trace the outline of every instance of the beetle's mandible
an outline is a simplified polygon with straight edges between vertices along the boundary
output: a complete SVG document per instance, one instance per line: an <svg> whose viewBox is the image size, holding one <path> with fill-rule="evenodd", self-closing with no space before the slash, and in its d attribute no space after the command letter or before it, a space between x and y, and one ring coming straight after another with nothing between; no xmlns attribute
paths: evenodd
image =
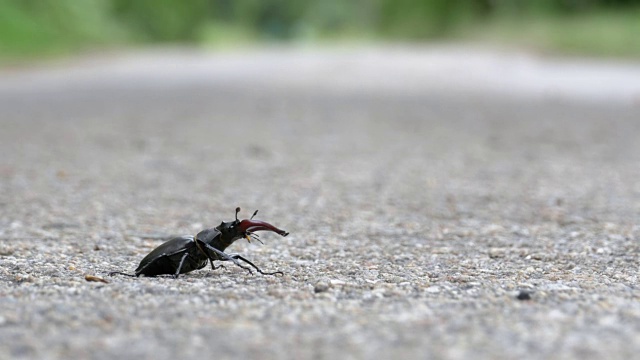
<svg viewBox="0 0 640 360"><path fill-rule="evenodd" d="M143 258L133 275L121 272L109 272L110 277L117 274L135 277L142 275L149 276L154 276L167 274L172 275L176 278L181 274L204 268L210 262L212 270L219 268L214 266L213 261L230 261L252 274L252 269L240 263L244 262L263 275L269 275L284 274L280 271L272 272L264 272L254 264L240 255L231 253L224 253L225 249L238 239L245 238L250 242L252 238L262 243L255 231L272 231L284 237L289 233L263 221L253 219L258 211L256 210L250 219L238 220L239 206L236 210L235 221L223 222L216 227L203 230L194 236L188 235L174 238L160 245Z"/></svg>

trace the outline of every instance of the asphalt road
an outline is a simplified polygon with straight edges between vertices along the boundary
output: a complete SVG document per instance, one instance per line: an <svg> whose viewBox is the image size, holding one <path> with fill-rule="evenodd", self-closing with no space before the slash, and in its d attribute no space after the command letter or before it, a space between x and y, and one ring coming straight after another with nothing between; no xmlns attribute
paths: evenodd
<svg viewBox="0 0 640 360"><path fill-rule="evenodd" d="M274 49L218 54L176 49L84 58L52 65L1 70L0 80L0 359L88 359L257 358L262 359L507 358L631 358L640 353L640 64L544 57L529 54L442 47L438 48L378 48L301 51ZM271 233L262 235L265 246L238 241L228 250L241 253L266 271L283 270L282 277L253 276L229 264L219 270L202 269L176 279L107 277L107 271L129 271L166 236L194 233L232 219L235 206L242 206L241 218L260 208L258 217L292 233L285 239ZM109 283L85 281L86 274L108 279Z"/></svg>

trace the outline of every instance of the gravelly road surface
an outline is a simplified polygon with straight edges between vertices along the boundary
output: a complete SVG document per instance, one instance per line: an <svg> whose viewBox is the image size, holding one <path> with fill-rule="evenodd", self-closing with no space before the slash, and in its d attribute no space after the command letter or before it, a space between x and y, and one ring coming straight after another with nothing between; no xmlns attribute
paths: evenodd
<svg viewBox="0 0 640 360"><path fill-rule="evenodd" d="M284 49L220 55L170 51L86 59L49 68L3 70L0 80L0 358L69 359L289 358L293 359L472 358L631 358L640 353L640 66L538 58L534 56L445 48L294 52ZM245 217L260 208L259 217L291 232L285 239L271 233L263 235L264 246L239 241L228 250L241 253L265 270L282 270L284 277L251 276L237 267L193 272L178 279L107 277L109 270L133 271L142 257L172 234L192 234L231 219L237 205ZM108 284L85 281L85 274L107 278ZM530 300L517 300L518 294L529 294Z"/></svg>

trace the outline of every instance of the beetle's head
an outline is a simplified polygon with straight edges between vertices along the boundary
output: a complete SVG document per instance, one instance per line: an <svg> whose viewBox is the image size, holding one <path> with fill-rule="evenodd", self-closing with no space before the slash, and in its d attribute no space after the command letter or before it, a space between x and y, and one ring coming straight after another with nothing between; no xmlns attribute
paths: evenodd
<svg viewBox="0 0 640 360"><path fill-rule="evenodd" d="M241 209L237 206L236 211L236 220L229 222L222 222L217 228L225 238L231 238L235 240L242 238L246 238L250 243L252 238L260 242L261 242L257 234L254 233L257 231L271 231L283 236L287 236L289 233L274 226L266 222L258 220L253 220L258 211L257 209L250 219L238 220L238 214Z"/></svg>

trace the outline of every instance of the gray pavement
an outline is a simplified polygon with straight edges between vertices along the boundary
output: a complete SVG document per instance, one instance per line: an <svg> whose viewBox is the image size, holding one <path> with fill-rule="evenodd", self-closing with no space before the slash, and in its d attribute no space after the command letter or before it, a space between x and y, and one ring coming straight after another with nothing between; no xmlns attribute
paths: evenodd
<svg viewBox="0 0 640 360"><path fill-rule="evenodd" d="M85 58L54 65L0 70L0 359L103 359L258 358L263 359L506 358L631 358L640 352L640 64L546 58L530 54L438 47L312 50L268 49L222 54L173 49ZM286 238L264 233L264 246L239 241L228 250L239 252L265 270L286 272L282 277L251 276L236 267L192 272L178 279L106 277L107 271L133 271L143 256L172 234L192 234L231 219L236 206L242 206L244 218L260 208L259 217L291 232ZM106 278L109 283L85 281L86 274Z"/></svg>

